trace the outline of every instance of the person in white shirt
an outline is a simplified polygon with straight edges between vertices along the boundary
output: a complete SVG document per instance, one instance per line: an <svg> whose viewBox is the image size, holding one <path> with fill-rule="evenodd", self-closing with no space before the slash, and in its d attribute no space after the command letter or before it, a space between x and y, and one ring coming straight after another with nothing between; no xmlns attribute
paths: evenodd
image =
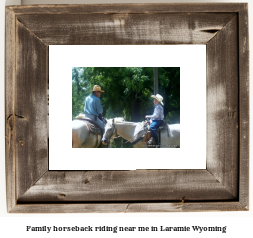
<svg viewBox="0 0 253 238"><path fill-rule="evenodd" d="M163 100L163 98L161 95L157 94L150 97L154 98L154 104L155 106L153 115L147 115L146 118L152 120L152 122L150 126L151 137L149 141L148 140L148 145L157 144L158 144L158 137L156 131L157 128L163 124L164 118Z"/></svg>

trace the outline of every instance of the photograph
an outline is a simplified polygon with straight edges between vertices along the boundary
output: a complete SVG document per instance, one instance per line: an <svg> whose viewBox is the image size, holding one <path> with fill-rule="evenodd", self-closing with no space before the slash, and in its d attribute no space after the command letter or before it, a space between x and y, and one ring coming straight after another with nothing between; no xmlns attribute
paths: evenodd
<svg viewBox="0 0 253 238"><path fill-rule="evenodd" d="M33 214L50 213L145 213L162 213L171 217L194 213L208 217L212 212L225 215L251 216L249 185L249 58L248 3L222 3L162 4L57 5L14 6L5 8L5 111L5 154L6 208L7 213ZM225 220L211 220L207 225L202 218L196 225L192 219L182 220L179 226L174 220L150 220L145 224L139 219L137 227L163 227L160 232L169 231L172 227L196 227L201 227L202 231L211 227L219 227L231 233L234 228ZM102 222L95 227L112 226L124 227L118 220L112 224ZM72 219L68 225L55 220L53 227L72 227ZM74 225L92 228L92 224L80 220ZM28 230L36 225L35 221L22 228ZM178 138L175 142L168 141L174 138ZM176 129L171 125L179 125Z"/></svg>
<svg viewBox="0 0 253 238"><path fill-rule="evenodd" d="M75 148L180 148L180 67L72 67L72 147Z"/></svg>
<svg viewBox="0 0 253 238"><path fill-rule="evenodd" d="M157 169L167 168L174 169L206 169L206 142L205 138L206 126L206 45L200 45L149 45L94 45L90 46L84 45L49 45L49 53L49 170L80 170L84 169L107 170L118 169L116 170ZM100 153L104 154L89 161L89 156L93 153ZM188 161L186 154L194 153L194 160ZM193 152L196 140L198 143L199 150ZM188 133L194 124L194 133ZM121 163L126 159L129 163ZM117 159L120 152L121 160ZM157 157L155 164L153 157ZM152 67L159 64L161 67Z"/></svg>

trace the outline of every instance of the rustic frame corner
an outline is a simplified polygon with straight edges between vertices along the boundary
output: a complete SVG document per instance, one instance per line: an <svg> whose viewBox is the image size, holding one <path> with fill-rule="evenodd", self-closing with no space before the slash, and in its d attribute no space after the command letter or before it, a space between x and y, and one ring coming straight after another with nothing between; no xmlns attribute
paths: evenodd
<svg viewBox="0 0 253 238"><path fill-rule="evenodd" d="M249 49L248 26L248 5L241 3L207 3L205 4L141 4L97 5L66 5L16 6L6 7L6 86L5 91L6 105L5 109L6 137L6 159L7 211L13 213L80 212L138 212L249 211ZM140 44L207 44L207 170L167 170L127 171L48 171L48 100L47 96L48 84L48 46L53 44L73 45L106 44ZM158 28L159 35L155 34Z"/></svg>

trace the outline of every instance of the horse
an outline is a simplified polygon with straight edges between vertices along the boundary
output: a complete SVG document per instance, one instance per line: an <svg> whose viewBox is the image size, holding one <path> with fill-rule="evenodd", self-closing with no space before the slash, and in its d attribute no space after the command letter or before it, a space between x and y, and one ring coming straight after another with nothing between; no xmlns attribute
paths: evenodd
<svg viewBox="0 0 253 238"><path fill-rule="evenodd" d="M91 125L86 121L81 119L81 117L76 117L80 119L74 119L72 122L72 148L98 148L101 142L101 129L97 129L94 133L92 129L91 131ZM112 119L107 119L107 120L110 124L112 120L119 121L124 121L124 118L116 118Z"/></svg>
<svg viewBox="0 0 253 238"><path fill-rule="evenodd" d="M116 135L118 135L126 140L131 143L132 143L134 148L148 148L147 144L143 142L143 139L147 132L145 128L145 123L147 122L137 122L137 123L126 121L111 121L106 124L105 129L104 137L105 137L107 141L110 141L112 137L116 137ZM172 125L167 124L168 128L167 130L162 130L160 134L161 138L160 140L161 142L160 148L176 148L180 147L180 124L170 124ZM105 145L107 143L101 142Z"/></svg>

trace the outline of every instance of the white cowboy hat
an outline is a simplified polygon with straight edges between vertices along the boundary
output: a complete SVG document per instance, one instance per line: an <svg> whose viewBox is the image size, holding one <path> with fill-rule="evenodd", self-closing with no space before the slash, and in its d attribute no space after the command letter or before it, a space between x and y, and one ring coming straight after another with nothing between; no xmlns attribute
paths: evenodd
<svg viewBox="0 0 253 238"><path fill-rule="evenodd" d="M163 106L163 102L161 101L163 101L163 97L161 95L157 94L156 95L152 95L151 97L157 100L158 102L159 100L159 104L160 102Z"/></svg>
<svg viewBox="0 0 253 238"><path fill-rule="evenodd" d="M98 85L94 85L92 92L93 91L104 92L106 92L100 89L102 88Z"/></svg>

